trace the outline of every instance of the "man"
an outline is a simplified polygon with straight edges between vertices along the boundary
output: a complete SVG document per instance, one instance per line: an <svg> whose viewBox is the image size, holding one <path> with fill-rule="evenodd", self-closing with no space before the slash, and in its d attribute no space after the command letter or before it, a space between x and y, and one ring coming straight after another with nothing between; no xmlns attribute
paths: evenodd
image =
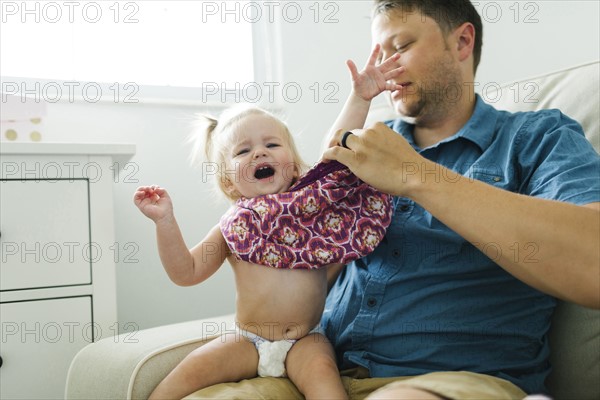
<svg viewBox="0 0 600 400"><path fill-rule="evenodd" d="M358 365L368 369L371 376L424 376L403 384L430 398L482 396L490 385L511 382L526 392L541 392L549 368L547 364L548 346L545 337L555 300L541 292L592 307L599 307L599 159L575 123L554 110L517 116L497 112L474 95L472 83L481 52L481 21L469 1L380 1L376 1L372 30L374 42L381 44L383 60L398 51L405 73L395 80L403 87L390 94L396 112L410 119L410 125L400 119L349 135L339 131L333 141L347 145L331 147L324 156L344 163L359 177L380 190L398 196L396 215L384 243L374 254L344 270L329 295L324 321L343 368ZM485 375L437 374L428 381L427 372L466 370ZM486 387L480 394L461 391L463 387L476 388L478 384ZM402 398L400 386L391 398ZM487 382L489 375L506 380ZM574 183L580 179L589 182L580 186ZM567 155L581 153L586 154L581 158ZM534 257L524 257L526 248Z"/></svg>
<svg viewBox="0 0 600 400"><path fill-rule="evenodd" d="M383 60L398 52L404 72L393 80L400 88L391 92L393 107L403 118L347 134L345 128L336 132L324 157L342 162L367 183L397 197L394 219L383 242L372 254L343 268L329 294L322 323L335 348L340 369L350 371L345 381L351 397L361 397L381 387L371 398L418 399L519 398L544 391L544 380L549 371L546 334L556 297L600 309L600 260L598 245L600 238L600 158L585 139L578 124L556 111L521 114L499 113L474 94L472 84L481 52L481 20L468 0L379 1L375 1L372 29L374 43L381 44ZM286 381L263 383L249 381L230 389L255 397L288 398L297 395ZM370 103L370 99L352 95L348 101ZM224 390L223 397L239 393Z"/></svg>

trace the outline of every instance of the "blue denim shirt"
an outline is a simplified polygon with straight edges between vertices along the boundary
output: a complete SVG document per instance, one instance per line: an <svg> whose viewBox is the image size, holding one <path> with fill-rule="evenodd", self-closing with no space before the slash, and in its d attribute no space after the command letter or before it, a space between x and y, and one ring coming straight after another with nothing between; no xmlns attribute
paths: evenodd
<svg viewBox="0 0 600 400"><path fill-rule="evenodd" d="M469 371L488 374L509 380L529 393L545 391L544 382L550 368L548 361L549 350L546 334L556 300L513 278L493 261L499 258L501 249L496 243L483 243L480 251L408 198L395 198L396 208L392 223L383 241L372 254L347 266L329 293L322 322L335 348L341 370L360 365L368 368L372 377L408 376L437 371ZM516 193L580 204L600 201L600 158L585 138L578 123L555 110L513 114L495 109L478 98L474 113L466 125L454 135L429 148L420 149L413 143L412 126L398 119L386 122L390 127L404 136L421 155L461 174ZM536 268L539 243L514 243L510 256L529 262ZM439 179L451 179L437 170Z"/></svg>

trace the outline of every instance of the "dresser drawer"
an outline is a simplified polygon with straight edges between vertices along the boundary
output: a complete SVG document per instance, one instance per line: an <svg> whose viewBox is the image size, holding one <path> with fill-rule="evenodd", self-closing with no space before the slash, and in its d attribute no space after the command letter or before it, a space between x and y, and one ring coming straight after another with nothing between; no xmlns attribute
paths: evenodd
<svg viewBox="0 0 600 400"><path fill-rule="evenodd" d="M94 325L92 319L92 302L89 296L16 302L0 304L0 313L2 344L0 351L2 362L0 369L0 399L64 399L64 391L69 364L78 351L91 342L94 334Z"/></svg>
<svg viewBox="0 0 600 400"><path fill-rule="evenodd" d="M101 250L95 246L90 236L89 185L88 179L32 180L0 180L0 187L0 291L87 284L91 284L91 264L95 258L101 257Z"/></svg>

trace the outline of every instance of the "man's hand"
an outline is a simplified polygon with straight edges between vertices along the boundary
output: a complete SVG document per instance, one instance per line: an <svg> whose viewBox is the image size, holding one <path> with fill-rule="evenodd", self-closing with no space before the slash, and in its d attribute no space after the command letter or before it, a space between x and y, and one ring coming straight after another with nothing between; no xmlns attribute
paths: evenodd
<svg viewBox="0 0 600 400"><path fill-rule="evenodd" d="M420 179L420 169L431 162L420 156L404 138L382 123L377 123L370 128L362 130L352 130L353 134L346 138L346 148L341 147L341 141L344 131L337 131L330 143L334 146L326 150L323 155L324 159L336 160L347 166L360 179L379 190L392 195L407 197L411 187Z"/></svg>

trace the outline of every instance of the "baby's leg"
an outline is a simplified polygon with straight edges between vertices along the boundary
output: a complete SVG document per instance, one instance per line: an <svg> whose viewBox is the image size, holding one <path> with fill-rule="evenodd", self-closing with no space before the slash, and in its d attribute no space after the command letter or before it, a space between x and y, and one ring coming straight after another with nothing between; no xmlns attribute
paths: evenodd
<svg viewBox="0 0 600 400"><path fill-rule="evenodd" d="M248 378L255 377L257 373L258 355L254 345L239 334L230 333L217 338L193 351L176 366L153 391L148 399L179 399L198 390L218 383L233 382Z"/></svg>
<svg viewBox="0 0 600 400"><path fill-rule="evenodd" d="M296 342L290 350L286 359L286 369L289 377L306 399L347 399L348 396L342 384L337 366L333 349L326 337L317 333L312 333Z"/></svg>

